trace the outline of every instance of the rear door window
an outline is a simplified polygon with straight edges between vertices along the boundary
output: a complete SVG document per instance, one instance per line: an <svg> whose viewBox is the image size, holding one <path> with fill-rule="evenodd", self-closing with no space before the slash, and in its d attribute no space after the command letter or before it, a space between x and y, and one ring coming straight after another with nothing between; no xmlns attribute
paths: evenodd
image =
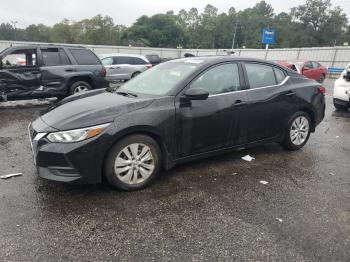
<svg viewBox="0 0 350 262"><path fill-rule="evenodd" d="M43 65L46 66L53 66L70 65L71 63L67 55L63 49L55 48L47 48L45 49L41 49L43 61Z"/></svg>
<svg viewBox="0 0 350 262"><path fill-rule="evenodd" d="M143 65L147 64L145 60L144 62L144 60L140 58L134 57L133 60L134 60L134 64L137 65Z"/></svg>
<svg viewBox="0 0 350 262"><path fill-rule="evenodd" d="M85 49L75 49L71 48L70 51L72 55L75 59L78 64L81 65L100 65L101 63L99 59L91 50Z"/></svg>
<svg viewBox="0 0 350 262"><path fill-rule="evenodd" d="M116 58L115 56L116 63L114 64L126 64L133 65L134 63L134 61L132 57L121 56L117 56Z"/></svg>
<svg viewBox="0 0 350 262"><path fill-rule="evenodd" d="M251 89L262 87L272 86L277 84L274 71L272 66L264 64L252 63L245 63L245 66L249 83Z"/></svg>

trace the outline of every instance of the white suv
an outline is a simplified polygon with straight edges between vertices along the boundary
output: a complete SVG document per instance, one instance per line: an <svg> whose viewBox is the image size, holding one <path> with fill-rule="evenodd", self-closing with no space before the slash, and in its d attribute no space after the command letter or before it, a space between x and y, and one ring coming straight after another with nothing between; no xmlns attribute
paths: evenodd
<svg viewBox="0 0 350 262"><path fill-rule="evenodd" d="M107 71L106 79L111 82L123 80L128 80L134 77L152 67L152 65L145 56L139 55L125 54L121 54L118 53L114 54L108 54L100 55L100 58Z"/></svg>
<svg viewBox="0 0 350 262"><path fill-rule="evenodd" d="M350 64L348 64L346 68L335 82L334 86L333 101L335 108L339 110L348 110L350 107Z"/></svg>

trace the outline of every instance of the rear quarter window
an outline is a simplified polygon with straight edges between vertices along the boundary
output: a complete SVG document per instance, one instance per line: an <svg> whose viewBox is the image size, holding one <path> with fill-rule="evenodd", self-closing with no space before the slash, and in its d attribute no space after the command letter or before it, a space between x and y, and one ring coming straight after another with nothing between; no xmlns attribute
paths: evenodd
<svg viewBox="0 0 350 262"><path fill-rule="evenodd" d="M70 51L72 55L75 59L78 64L81 65L100 65L101 63L97 56L90 50L86 49L70 49Z"/></svg>

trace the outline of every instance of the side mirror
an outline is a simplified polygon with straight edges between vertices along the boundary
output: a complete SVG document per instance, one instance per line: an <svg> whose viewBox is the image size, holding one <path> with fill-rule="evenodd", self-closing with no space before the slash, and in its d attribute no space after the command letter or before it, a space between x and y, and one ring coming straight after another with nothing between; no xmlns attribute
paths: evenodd
<svg viewBox="0 0 350 262"><path fill-rule="evenodd" d="M185 97L190 100L206 100L208 98L209 94L210 93L202 88L189 88L185 93Z"/></svg>

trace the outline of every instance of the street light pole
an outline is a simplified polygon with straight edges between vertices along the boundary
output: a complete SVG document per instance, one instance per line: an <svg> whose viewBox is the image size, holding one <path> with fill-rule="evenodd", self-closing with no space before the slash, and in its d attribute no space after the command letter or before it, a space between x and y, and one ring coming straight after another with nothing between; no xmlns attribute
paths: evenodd
<svg viewBox="0 0 350 262"><path fill-rule="evenodd" d="M11 21L12 25L13 23L14 29L14 34L15 42L17 40L16 31L16 24L19 22L17 21Z"/></svg>
<svg viewBox="0 0 350 262"><path fill-rule="evenodd" d="M235 23L235 29L233 38L232 47L232 51L234 49L236 36L237 28L237 23Z"/></svg>

